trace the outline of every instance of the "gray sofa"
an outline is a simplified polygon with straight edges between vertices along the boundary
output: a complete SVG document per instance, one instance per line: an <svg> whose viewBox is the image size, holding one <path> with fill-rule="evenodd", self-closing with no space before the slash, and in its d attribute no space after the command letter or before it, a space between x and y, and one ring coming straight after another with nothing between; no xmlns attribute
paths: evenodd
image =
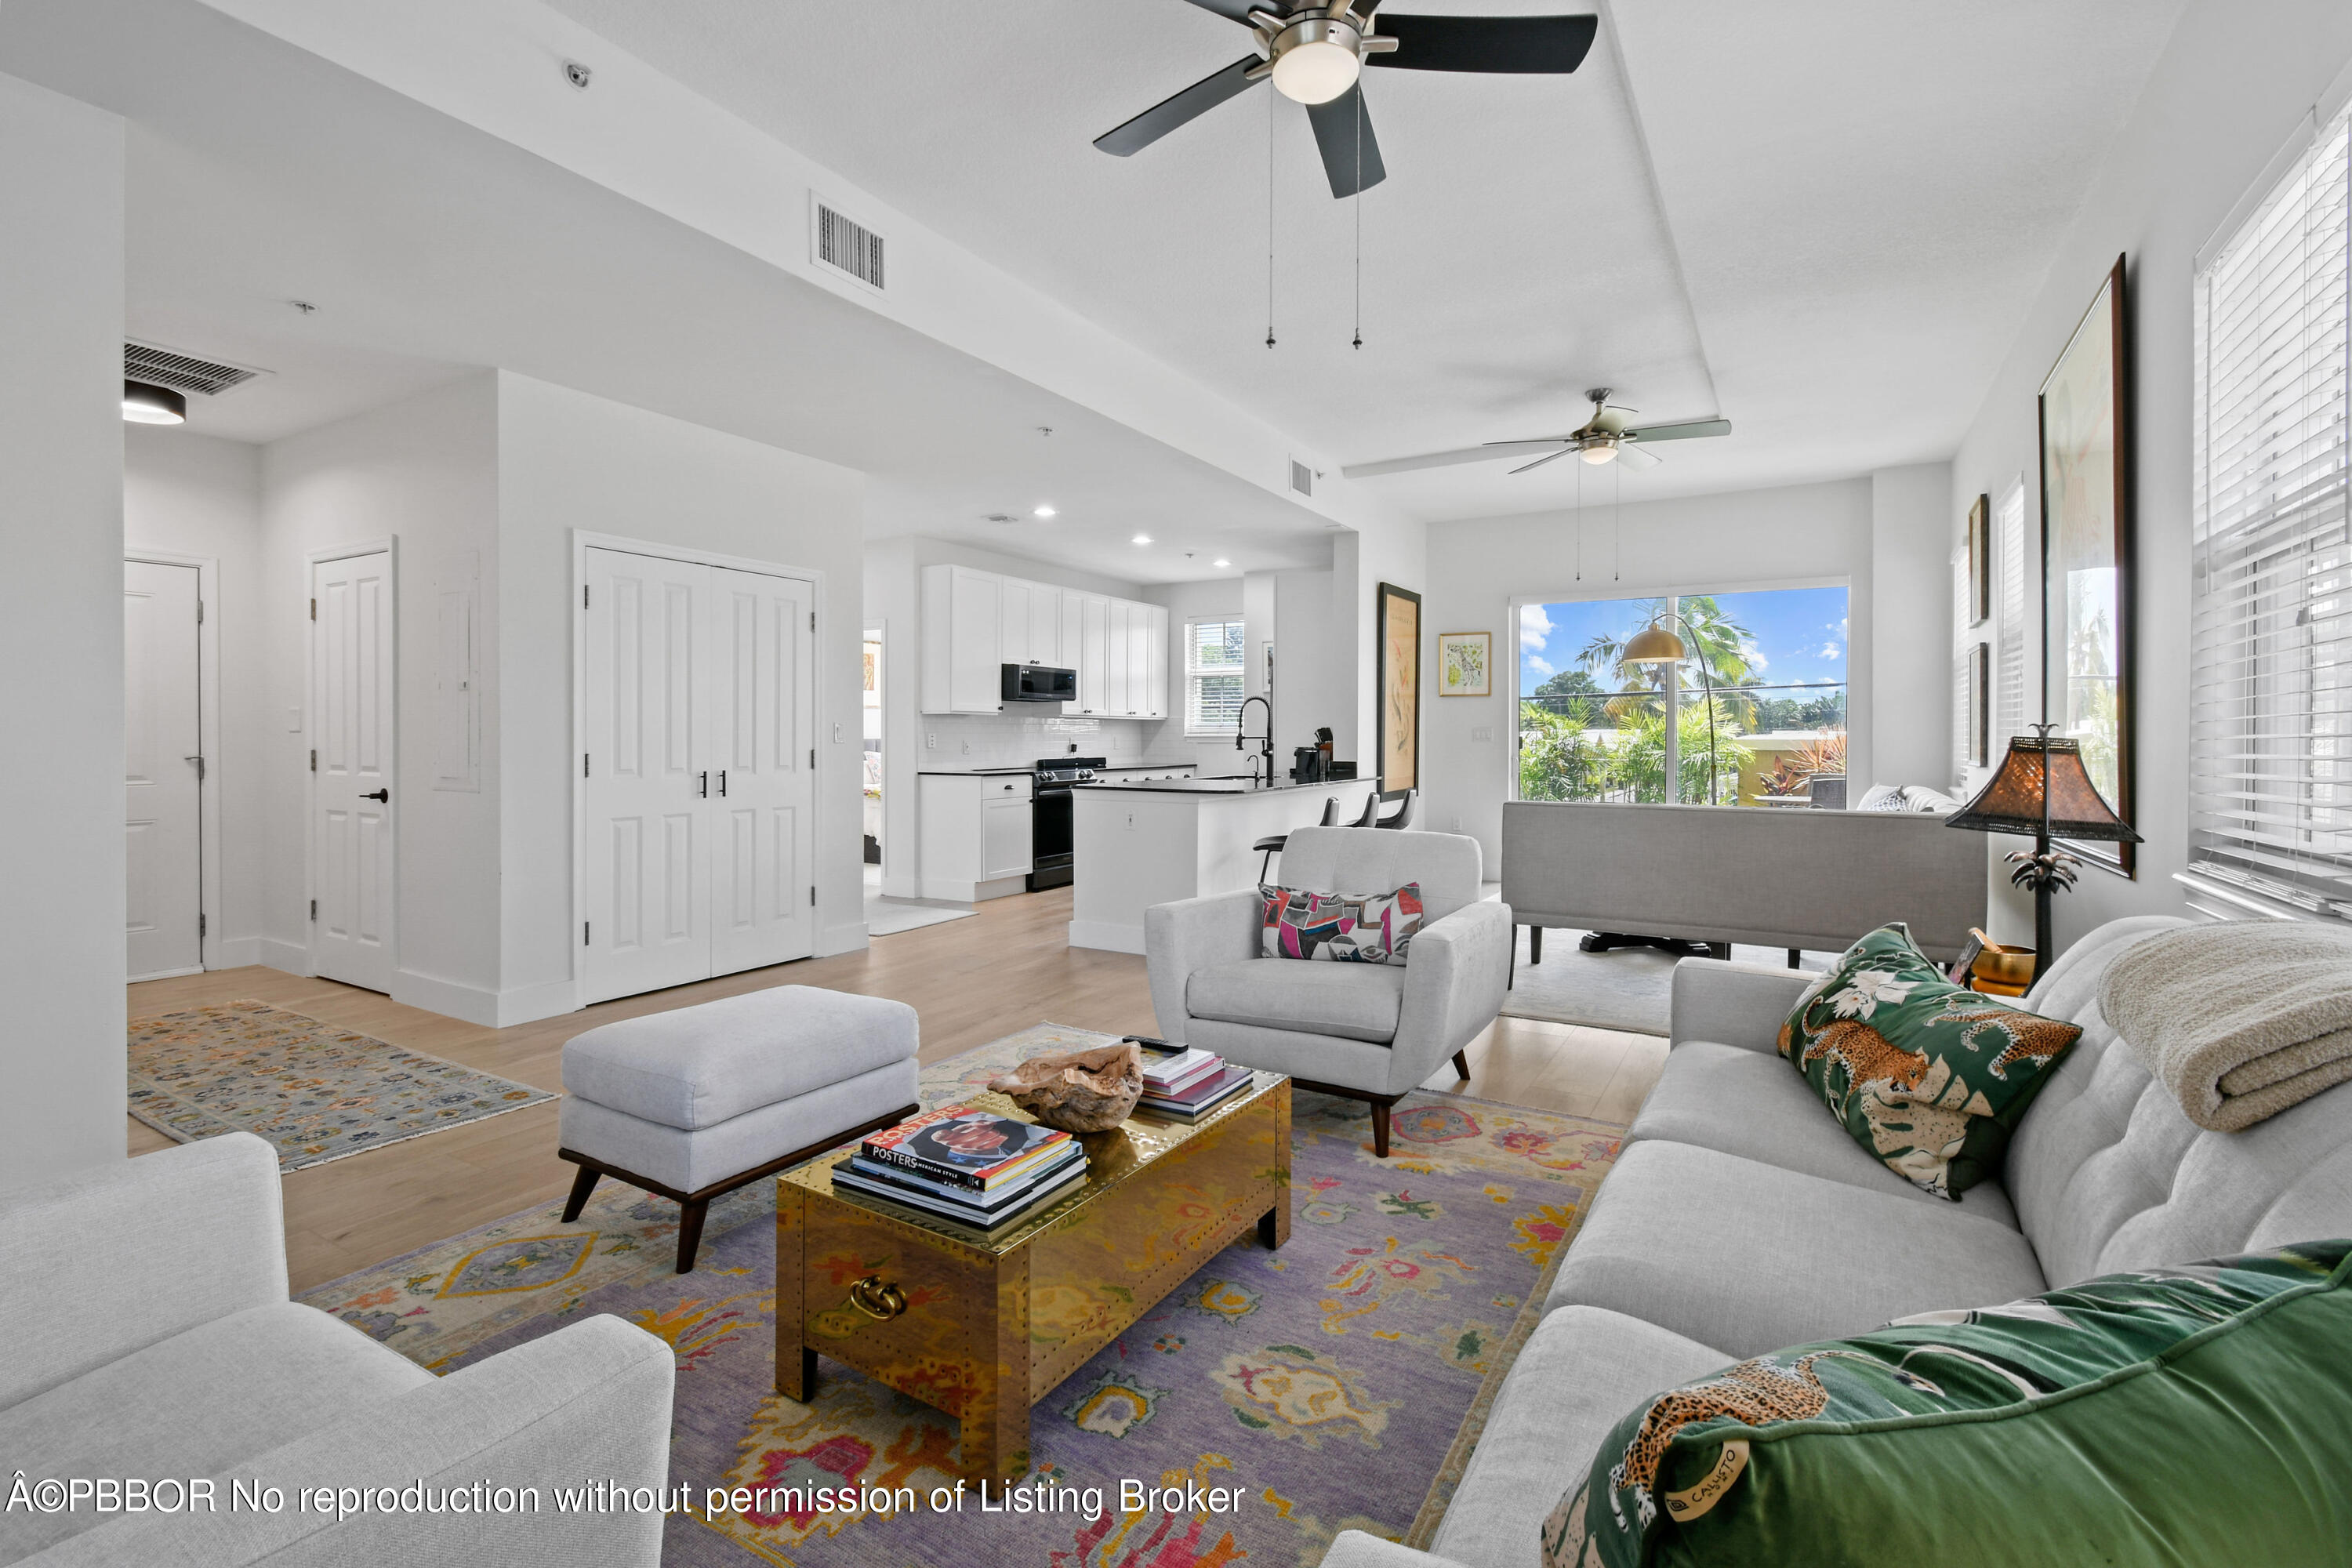
<svg viewBox="0 0 2352 1568"><path fill-rule="evenodd" d="M359 1563L646 1565L659 1562L660 1513L560 1511L551 1490L593 1478L635 1488L666 1484L674 1359L665 1342L609 1316L593 1317L439 1378L341 1321L289 1300L278 1157L267 1142L242 1132L197 1142L0 1198L0 1462L36 1488L46 1479L212 1479L217 1490L214 1510L98 1511L87 1497L71 1509L0 1511L0 1563L355 1564ZM541 1489L541 1512L360 1512L343 1519L297 1505L299 1488L467 1488L477 1482ZM282 1510L232 1510L231 1480L282 1489Z"/></svg>
<svg viewBox="0 0 2352 1568"><path fill-rule="evenodd" d="M2004 1181L1971 1188L1954 1205L1913 1187L1860 1150L1776 1051L1776 1032L1808 978L1772 968L1687 959L1675 969L1669 1059L1546 1297L1546 1313L1505 1381L1469 1467L1426 1554L1353 1531L1338 1537L1325 1568L1528 1568L1539 1561L1538 1527L1613 1424L1648 1394L1780 1347L1858 1332L1921 1310L1991 1305L2097 1275L2352 1234L2352 1083L2337 1087L2238 1134L2200 1131L2105 1025L2096 1000L2105 969L2131 943L2185 922L2145 916L2099 927L2058 961L2028 999L2034 1011L2083 1024L2085 1034L2027 1110L2007 1154Z"/></svg>
<svg viewBox="0 0 2352 1568"><path fill-rule="evenodd" d="M1986 917L1987 847L1984 835L1947 828L1941 816L1905 812L1818 811L1725 806L1511 802L1503 806L1501 897L1521 924L1833 952L1887 921L1905 921L1927 955L1948 962Z"/></svg>
<svg viewBox="0 0 2352 1568"><path fill-rule="evenodd" d="M1372 1104L1375 1152L1387 1157L1391 1105L1436 1072L1450 1055L1466 1078L1463 1048L1497 1016L1508 983L1513 944L1510 910L1480 900L1482 858L1476 839L1458 835L1315 826L1290 832L1283 850L1282 885L1318 892L1384 893L1418 881L1425 913L1404 965L1307 962L1261 957L1262 900L1255 888L1155 906L1146 910L1146 958L1154 1007L1163 1037L1214 1051L1234 1062L1290 1075L1304 1087L1365 1100Z"/></svg>

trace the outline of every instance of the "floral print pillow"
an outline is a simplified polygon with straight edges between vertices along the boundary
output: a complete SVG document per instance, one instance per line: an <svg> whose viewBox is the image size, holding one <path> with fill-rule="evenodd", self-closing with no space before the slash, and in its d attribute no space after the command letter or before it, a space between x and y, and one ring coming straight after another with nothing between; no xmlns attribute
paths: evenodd
<svg viewBox="0 0 2352 1568"><path fill-rule="evenodd" d="M2080 1026L2046 1018L1953 984L1913 942L1906 927L1895 922L1870 933L1846 951L1830 974L1803 996L1780 1032L1779 1047L1859 1144L1895 1172L1931 1193L1951 1199L1996 1171L2009 1137L2048 1074L2081 1035Z"/></svg>
<svg viewBox="0 0 2352 1568"><path fill-rule="evenodd" d="M1424 911L1417 882L1384 894L1318 893L1268 885L1259 888L1264 903L1261 952L1263 956L1327 961L1406 964L1411 940L1418 932Z"/></svg>

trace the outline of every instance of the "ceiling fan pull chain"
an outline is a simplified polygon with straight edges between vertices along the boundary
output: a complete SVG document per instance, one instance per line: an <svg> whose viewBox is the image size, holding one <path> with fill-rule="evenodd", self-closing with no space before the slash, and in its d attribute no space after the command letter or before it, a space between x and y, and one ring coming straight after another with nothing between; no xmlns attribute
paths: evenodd
<svg viewBox="0 0 2352 1568"><path fill-rule="evenodd" d="M1575 580L1580 584L1581 578L1581 559L1583 533L1582 471L1585 466L1580 462L1577 466L1576 483L1576 535Z"/></svg>
<svg viewBox="0 0 2352 1568"><path fill-rule="evenodd" d="M1352 201L1354 211L1354 325L1353 348L1360 351L1362 345L1360 327L1361 303L1361 202L1363 198L1362 166L1362 152L1364 132L1364 100L1360 85L1355 93L1357 107L1357 121L1354 148L1356 171L1355 190Z"/></svg>
<svg viewBox="0 0 2352 1568"><path fill-rule="evenodd" d="M1274 326L1275 288L1275 109L1277 94L1267 95L1268 107L1267 208L1267 331L1265 346L1273 349L1276 342Z"/></svg>

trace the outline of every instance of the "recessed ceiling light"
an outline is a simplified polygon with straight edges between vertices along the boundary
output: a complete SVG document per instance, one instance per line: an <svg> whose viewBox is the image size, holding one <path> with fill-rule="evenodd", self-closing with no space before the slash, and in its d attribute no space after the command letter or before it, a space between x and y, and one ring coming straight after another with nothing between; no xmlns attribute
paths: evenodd
<svg viewBox="0 0 2352 1568"><path fill-rule="evenodd" d="M1041 504L1034 509L1033 515L1040 519L1051 519L1056 515L1056 509L1049 504Z"/></svg>
<svg viewBox="0 0 2352 1568"><path fill-rule="evenodd" d="M1227 568L1232 563L1228 560L1220 558L1213 562L1213 566L1219 568Z"/></svg>
<svg viewBox="0 0 2352 1568"><path fill-rule="evenodd" d="M1132 537L1131 542L1137 545L1148 545L1153 542L1151 537L1146 534L1139 533Z"/></svg>

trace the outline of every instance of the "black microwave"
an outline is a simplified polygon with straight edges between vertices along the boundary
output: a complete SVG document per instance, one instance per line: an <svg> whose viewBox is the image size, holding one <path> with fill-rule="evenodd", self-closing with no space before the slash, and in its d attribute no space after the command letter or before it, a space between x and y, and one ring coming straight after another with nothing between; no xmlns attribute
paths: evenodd
<svg viewBox="0 0 2352 1568"><path fill-rule="evenodd" d="M1074 669L1008 663L1002 666L1001 698L1003 702L1055 702L1075 701L1077 696L1076 673Z"/></svg>

